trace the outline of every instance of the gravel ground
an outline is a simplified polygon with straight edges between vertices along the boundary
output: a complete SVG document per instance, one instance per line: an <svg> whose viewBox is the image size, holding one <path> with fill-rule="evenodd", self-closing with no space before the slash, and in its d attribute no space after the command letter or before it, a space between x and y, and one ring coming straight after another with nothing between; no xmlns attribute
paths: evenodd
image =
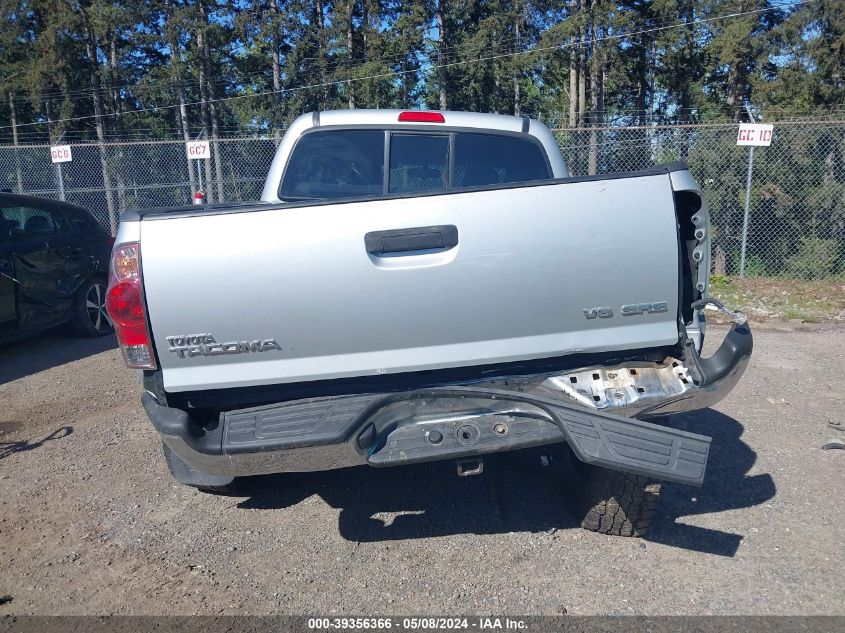
<svg viewBox="0 0 845 633"><path fill-rule="evenodd" d="M756 330L756 353L739 387L717 408L675 418L680 427L714 436L706 485L701 490L667 484L655 527L645 539L614 538L582 531L562 508L559 487L533 450L488 460L483 476L458 479L451 462L383 470L365 467L325 473L277 475L251 479L240 497L209 496L172 482L156 436L140 408L137 376L125 369L112 341L67 339L55 334L0 349L0 595L10 596L0 614L215 614L219 613L400 614L522 613L527 614L845 614L845 451L820 451L822 443L838 434L827 423L845 423L845 398L841 370L845 363L845 328L829 325L800 330L772 324Z"/></svg>

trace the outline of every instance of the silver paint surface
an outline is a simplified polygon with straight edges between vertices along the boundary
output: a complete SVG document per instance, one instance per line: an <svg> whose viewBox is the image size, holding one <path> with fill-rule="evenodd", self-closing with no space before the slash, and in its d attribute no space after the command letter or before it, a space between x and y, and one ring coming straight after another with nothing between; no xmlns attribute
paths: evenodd
<svg viewBox="0 0 845 633"><path fill-rule="evenodd" d="M258 333L279 342L282 352L177 359L173 354L159 354L166 390L180 391L293 382L486 364L580 353L653 347L677 342L677 237L671 182L667 173L629 178L563 183L494 190L294 208L270 208L244 213L151 219L141 223L143 277L156 349L167 350L166 337L175 332L214 332L218 340L240 340L244 333ZM367 253L363 242L366 232L440 224L457 225L461 242L451 250L378 257ZM641 302L642 298L667 300L667 311L629 318L585 320L582 306L600 306L611 297L617 305Z"/></svg>

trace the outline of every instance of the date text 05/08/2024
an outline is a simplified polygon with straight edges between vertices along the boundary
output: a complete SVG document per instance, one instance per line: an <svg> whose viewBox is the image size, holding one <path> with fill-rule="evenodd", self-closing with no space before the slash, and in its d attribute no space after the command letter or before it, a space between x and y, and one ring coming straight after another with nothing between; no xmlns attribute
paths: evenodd
<svg viewBox="0 0 845 633"><path fill-rule="evenodd" d="M432 631L447 630L476 630L483 631L506 630L526 630L526 624L524 620L505 617L478 617L474 618L460 617L406 617L402 618L382 617L342 617L324 618L316 617L307 619L307 629L319 631L356 630L388 630L392 629L405 630L428 630Z"/></svg>

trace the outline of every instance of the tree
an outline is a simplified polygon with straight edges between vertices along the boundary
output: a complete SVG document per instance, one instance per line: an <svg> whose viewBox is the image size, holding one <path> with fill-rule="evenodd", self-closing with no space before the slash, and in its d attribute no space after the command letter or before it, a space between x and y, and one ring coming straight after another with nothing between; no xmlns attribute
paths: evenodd
<svg viewBox="0 0 845 633"><path fill-rule="evenodd" d="M430 8L424 2L404 3L399 0L395 0L387 5L387 11L390 16L391 28L387 29L387 51L393 61L398 80L397 104L400 108L407 109L415 106L420 100L421 67L426 54L425 32L431 20Z"/></svg>
<svg viewBox="0 0 845 633"><path fill-rule="evenodd" d="M98 40L93 26L92 15L95 11L95 7L81 3L76 7L82 20L86 55L86 67L88 75L92 101L95 127L98 143L99 152L106 203L110 225L111 233L115 235L118 221L113 198L109 169L104 145L106 123L102 97L103 97L100 60L98 52Z"/></svg>
<svg viewBox="0 0 845 633"><path fill-rule="evenodd" d="M766 34L783 19L783 11L750 12L759 10L759 4L750 0L712 0L702 13L706 18L729 14L743 14L729 20L714 21L707 24L706 29L708 40L703 49L708 70L704 77L704 89L711 107L720 111L724 116L738 121L744 117L743 108L752 100L751 77L760 70L761 55L765 52Z"/></svg>
<svg viewBox="0 0 845 633"><path fill-rule="evenodd" d="M583 169L600 169L595 151L602 127L634 123L645 129L653 123L735 117L749 103L763 113L784 109L810 111L843 103L844 14L835 0L815 0L789 7L748 0L496 0L265 0L140 0L131 4L115 0L0 0L8 24L0 34L0 63L6 76L0 108L6 142L12 142L12 112L19 141L34 138L55 140L67 131L65 138L109 140L143 134L187 138L203 129L219 151L223 135L232 130L275 134L301 112L340 107L431 107L517 114L562 113L570 127L590 127L594 158L583 155ZM222 200L223 152L217 151L205 174L218 182L213 196ZM645 135L639 151L647 151Z"/></svg>

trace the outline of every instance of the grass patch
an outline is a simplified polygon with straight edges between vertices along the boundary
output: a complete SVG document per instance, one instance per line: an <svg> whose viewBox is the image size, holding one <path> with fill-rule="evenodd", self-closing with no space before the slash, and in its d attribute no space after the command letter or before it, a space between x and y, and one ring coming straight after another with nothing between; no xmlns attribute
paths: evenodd
<svg viewBox="0 0 845 633"><path fill-rule="evenodd" d="M811 323L845 320L845 281L808 281L791 279L765 278L743 278L715 275L711 278L710 295L718 299L731 309L738 309L744 312L750 317L757 320L778 319L798 320Z"/></svg>
<svg viewBox="0 0 845 633"><path fill-rule="evenodd" d="M815 323L822 322L823 318L816 314L806 312L799 310L785 310L782 315L783 318L789 320L799 320L806 323Z"/></svg>

